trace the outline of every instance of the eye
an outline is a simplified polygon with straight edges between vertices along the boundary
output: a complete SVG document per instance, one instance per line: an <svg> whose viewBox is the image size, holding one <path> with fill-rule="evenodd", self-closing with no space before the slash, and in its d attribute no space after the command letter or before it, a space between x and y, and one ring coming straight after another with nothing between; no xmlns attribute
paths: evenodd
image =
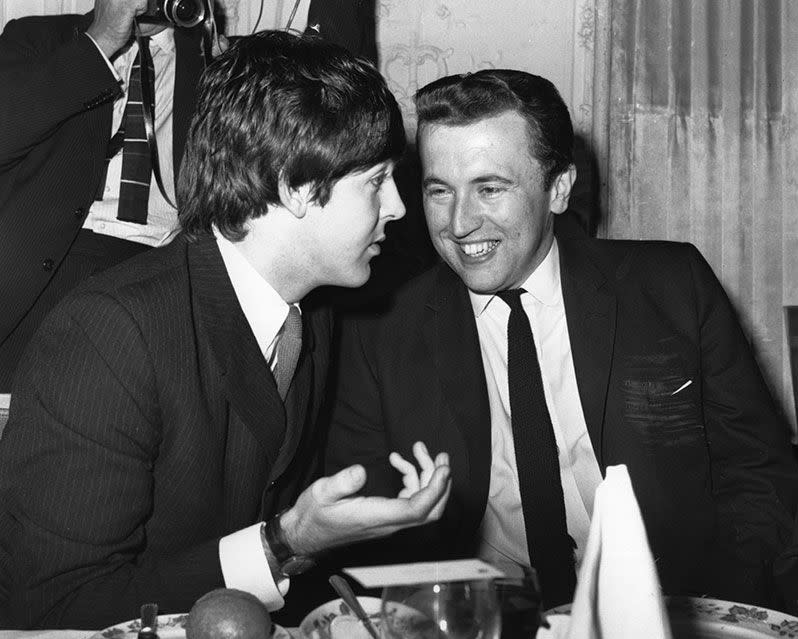
<svg viewBox="0 0 798 639"><path fill-rule="evenodd" d="M506 190L504 186L487 184L480 186L479 191L480 195L489 198L497 197Z"/></svg>
<svg viewBox="0 0 798 639"><path fill-rule="evenodd" d="M381 172L370 179L370 183L377 189L381 188L382 186L389 177L387 173Z"/></svg>
<svg viewBox="0 0 798 639"><path fill-rule="evenodd" d="M442 199L446 197L450 194L450 190L442 186L429 186L425 188L424 193L425 197L433 199Z"/></svg>

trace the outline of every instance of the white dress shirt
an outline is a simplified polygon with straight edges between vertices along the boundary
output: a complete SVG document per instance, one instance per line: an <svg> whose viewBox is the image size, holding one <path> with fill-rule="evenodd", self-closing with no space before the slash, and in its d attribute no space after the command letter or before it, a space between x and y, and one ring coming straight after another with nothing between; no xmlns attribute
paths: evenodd
<svg viewBox="0 0 798 639"><path fill-rule="evenodd" d="M561 288L559 254L555 240L546 258L522 286L528 293L521 296L522 305L530 321L540 365L546 401L556 438L568 529L576 544L576 560L578 566L585 548L593 507L594 492L603 477L590 441L578 392ZM469 293L476 320L487 385L491 416L492 448L491 472L488 502L481 529L480 557L513 575L521 574L521 567L530 565L520 493L511 422L507 366L507 325L511 309L497 296Z"/></svg>
<svg viewBox="0 0 798 639"><path fill-rule="evenodd" d="M282 328L289 311L289 306L266 280L261 276L232 243L214 229L215 236L227 271L241 307L263 355L273 372L277 362L277 347ZM271 611L282 607L289 583L286 579L275 585L264 551L261 539L261 522L222 538L219 545L220 562L226 587L250 592L264 602Z"/></svg>
<svg viewBox="0 0 798 639"><path fill-rule="evenodd" d="M153 175L150 186L147 225L118 220L117 216L123 154L121 149L109 162L102 200L94 201L82 227L98 233L152 246L159 246L169 243L179 231L177 210L164 199ZM155 98L154 127L158 150L160 172L164 186L171 200L175 201L172 139L172 122L175 70L175 47L173 30L168 28L150 38L150 49L154 66ZM127 103L127 88L133 63L138 52L138 42L134 42L129 48L115 57L113 63L100 52L122 85L124 95L114 102L112 124L109 139L120 129Z"/></svg>

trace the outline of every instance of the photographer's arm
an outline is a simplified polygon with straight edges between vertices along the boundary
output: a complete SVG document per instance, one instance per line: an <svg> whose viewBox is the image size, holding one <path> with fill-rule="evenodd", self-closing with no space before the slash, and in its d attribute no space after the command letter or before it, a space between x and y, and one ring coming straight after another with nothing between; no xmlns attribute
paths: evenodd
<svg viewBox="0 0 798 639"><path fill-rule="evenodd" d="M104 50L123 45L130 36L133 16L138 4L146 5L146 0L136 0L125 7L125 15L116 15L115 20L128 20L125 28L114 22L107 8L112 5L126 5L129 0L97 0L98 14L86 34L78 31L76 18L68 16L39 16L10 21L0 36L0 84L4 89L0 94L0 143L0 170L6 170L22 159L36 146L49 138L63 122L81 113L112 101L121 94L118 79L109 64ZM116 24L117 36L110 35L114 30L111 24ZM101 20L99 6L106 6Z"/></svg>
<svg viewBox="0 0 798 639"><path fill-rule="evenodd" d="M95 0L94 13L94 19L86 33L90 35L105 56L110 59L117 51L127 43L133 32L133 18L147 10L147 0Z"/></svg>

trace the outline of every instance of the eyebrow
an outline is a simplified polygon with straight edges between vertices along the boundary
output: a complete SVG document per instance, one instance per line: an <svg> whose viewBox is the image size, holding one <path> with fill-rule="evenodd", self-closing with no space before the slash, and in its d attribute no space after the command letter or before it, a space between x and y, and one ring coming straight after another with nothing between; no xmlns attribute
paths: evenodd
<svg viewBox="0 0 798 639"><path fill-rule="evenodd" d="M434 176L423 178L421 186L425 188L434 184L446 184L446 182Z"/></svg>
<svg viewBox="0 0 798 639"><path fill-rule="evenodd" d="M513 181L502 176L494 174L488 174L490 175L479 176L471 180L471 184L499 183L506 184L512 184ZM435 176L430 176L422 179L422 186L425 187L435 184L443 184L448 186L447 182Z"/></svg>
<svg viewBox="0 0 798 639"><path fill-rule="evenodd" d="M497 182L505 184L511 184L513 181L502 176L494 174L489 174L491 175L480 176L471 181L472 183L476 184L480 184L492 182Z"/></svg>

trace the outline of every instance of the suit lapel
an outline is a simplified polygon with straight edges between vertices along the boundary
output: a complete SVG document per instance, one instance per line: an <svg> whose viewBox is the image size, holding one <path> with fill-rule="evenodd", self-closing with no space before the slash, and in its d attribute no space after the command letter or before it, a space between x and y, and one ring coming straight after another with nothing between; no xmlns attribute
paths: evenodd
<svg viewBox="0 0 798 639"><path fill-rule="evenodd" d="M277 459L272 470L270 481L275 481L286 469L291 462L298 447L311 406L317 404L317 397L313 391L320 389L317 372L327 367L317 346L321 346L326 338L324 328L324 314L307 311L303 309L303 344L295 373L285 401L287 418L285 437ZM322 339L318 343L315 335L319 335Z"/></svg>
<svg viewBox="0 0 798 639"><path fill-rule="evenodd" d="M587 427L599 465L604 468L602 448L605 406L614 345L617 301L603 274L587 257L583 246L558 239L560 252L562 287L568 329L577 383Z"/></svg>
<svg viewBox="0 0 798 639"><path fill-rule="evenodd" d="M491 457L491 429L490 411L481 353L473 310L465 287L456 274L447 267L441 266L432 296L428 304L433 317L423 327L425 339L433 356L434 365L440 380L444 398L454 417L454 421L466 445L470 489L467 510L475 510L480 518L486 502L489 484Z"/></svg>
<svg viewBox="0 0 798 639"><path fill-rule="evenodd" d="M213 353L222 372L224 392L234 412L250 430L262 447L270 465L274 463L283 440L286 418L283 403L277 391L274 379L240 306L229 278L215 240L212 236L204 236L188 245L189 265L195 310L201 326L208 338Z"/></svg>

